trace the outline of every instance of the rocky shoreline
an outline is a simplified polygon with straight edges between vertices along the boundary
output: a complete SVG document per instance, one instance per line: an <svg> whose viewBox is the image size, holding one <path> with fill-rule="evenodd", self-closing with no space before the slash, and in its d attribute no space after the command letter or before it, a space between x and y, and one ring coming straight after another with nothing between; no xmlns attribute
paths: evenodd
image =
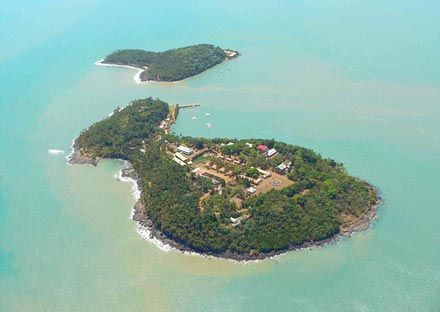
<svg viewBox="0 0 440 312"><path fill-rule="evenodd" d="M268 259L277 256L284 254L290 251L307 248L309 249L324 246L336 242L357 232L363 231L369 228L372 222L377 217L377 209L382 203L382 199L377 189L374 189L378 195L376 203L370 207L365 213L348 225L342 227L340 232L333 236L320 241L307 242L297 245L292 245L284 249L266 253L254 254L240 254L229 252L218 253L212 252L203 252L195 250L188 246L168 237L155 227L153 223L144 211L144 206L140 197L136 202L133 209L132 219L138 223L140 227L147 230L149 234L149 239L155 239L159 241L163 244L183 253L196 254L210 258L210 257L244 262ZM88 155L81 149L77 150L73 147L72 153L68 157L68 164L89 164L96 166L101 158L92 157ZM131 179L136 183L140 193L143 189L138 175L129 162L126 162L125 168L121 169L121 177Z"/></svg>
<svg viewBox="0 0 440 312"><path fill-rule="evenodd" d="M76 144L74 143L73 142L72 149L72 153L67 156L67 160L69 164L81 164L79 165L86 164L90 164L96 167L98 163L101 158L95 157L93 157L85 153L83 149L76 149L74 145Z"/></svg>
<svg viewBox="0 0 440 312"><path fill-rule="evenodd" d="M144 211L144 206L141 199L138 199L133 208L133 220L139 223L141 227L147 230L150 239L156 239L165 245L170 246L171 248L183 253L197 254L209 258L211 257L242 262L261 260L267 259L284 254L290 251L308 248L310 249L327 245L338 241L346 237L350 237L353 233L363 231L369 228L372 222L377 217L377 209L382 203L381 196L376 188L378 196L376 203L370 207L365 213L355 220L349 225L342 229L338 234L320 241L311 242L307 242L297 245L292 245L285 249L270 252L251 255L252 254L238 254L230 252L217 253L213 252L203 252L199 251L168 237L155 227L153 223ZM137 173L130 166L122 170L122 176L135 180L141 191L141 185Z"/></svg>
<svg viewBox="0 0 440 312"><path fill-rule="evenodd" d="M240 262L244 262L268 259L284 254L290 251L298 250L306 248L310 249L327 245L338 241L356 232L359 232L368 229L374 219L375 219L377 207L381 204L380 200L357 222L355 226L349 228L333 236L323 240L314 242L307 242L297 245L292 245L285 249L252 255L248 254L238 254L230 252L219 253L209 252L201 252L193 249L166 236L160 231L154 227L153 223L143 211L143 205L140 199L135 204L134 209L133 220L139 222L140 226L148 230L151 239L155 238L164 244L169 246L174 249L183 253L193 253L210 258L210 257L236 261Z"/></svg>

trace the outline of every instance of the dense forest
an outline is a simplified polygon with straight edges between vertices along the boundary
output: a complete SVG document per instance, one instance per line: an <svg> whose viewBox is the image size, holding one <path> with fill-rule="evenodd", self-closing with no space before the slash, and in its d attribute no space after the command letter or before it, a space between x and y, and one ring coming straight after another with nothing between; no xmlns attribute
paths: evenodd
<svg viewBox="0 0 440 312"><path fill-rule="evenodd" d="M316 242L333 236L339 232L344 224L357 218L377 202L377 194L369 184L348 174L342 165L330 159L323 158L312 150L272 140L249 139L245 140L214 139L183 137L163 133L158 127L159 121L167 117L168 107L163 101L150 99L135 101L123 110L116 110L112 116L95 124L81 133L75 148L81 148L98 157L121 158L129 160L139 177L142 188L141 199L145 212L156 228L167 237L196 251L224 255L233 254L253 256L275 251L280 251L308 242ZM241 157L261 168L268 168L279 161L275 158L267 159L256 152L254 146L260 143L277 150L291 161L295 169L286 176L295 183L280 190L273 190L253 196L244 197L240 210L247 210L247 218L235 226L231 226L231 219L241 215L231 199L237 193L237 187L226 185L221 193L214 193L205 201L203 212L199 208L200 197L214 186L208 179L196 177L188 166L179 166L167 153L164 144L184 144L198 148L221 145L222 153Z"/></svg>
<svg viewBox="0 0 440 312"><path fill-rule="evenodd" d="M153 80L158 81L178 81L198 74L220 63L226 59L226 54L221 48L208 44L200 44L191 46L159 52L154 52L136 49L128 49L115 51L109 55L104 59L103 63L134 66L145 70L141 73L141 81Z"/></svg>
<svg viewBox="0 0 440 312"><path fill-rule="evenodd" d="M95 123L80 133L79 137L75 140L74 147L76 149L82 148L88 155L98 157L127 159L129 154L133 152L134 149L139 148L144 140L149 138L157 132L159 123L166 118L169 111L168 104L157 99L148 98L134 101L129 105L122 109L118 108L114 110L113 114L105 119Z"/></svg>

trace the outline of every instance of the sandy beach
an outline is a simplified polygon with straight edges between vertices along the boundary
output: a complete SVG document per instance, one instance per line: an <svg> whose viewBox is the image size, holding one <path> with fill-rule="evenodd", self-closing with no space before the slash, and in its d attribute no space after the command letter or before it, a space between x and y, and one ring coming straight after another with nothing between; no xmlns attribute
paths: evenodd
<svg viewBox="0 0 440 312"><path fill-rule="evenodd" d="M115 64L103 63L104 61L104 59L102 59L98 61L93 64L100 66L113 67L118 67L132 69L136 70L137 72L133 77L133 81L134 79L135 83L140 84L150 82L148 81L143 81L141 80L141 76L142 72L146 70L146 69L147 68L143 69L137 67L126 65L119 65Z"/></svg>
<svg viewBox="0 0 440 312"><path fill-rule="evenodd" d="M144 81L141 79L141 75L144 71L148 69L147 67L143 68L135 67L136 66L123 65L108 63L104 63L105 59L97 60L94 64L99 66L114 67L133 69L137 71L135 75L133 77L134 82L137 84L154 83L158 83L177 84L182 82L190 78L192 77L188 77L184 79L175 81L166 81L148 80ZM218 65L222 64L228 61L231 61L237 58L240 54L238 51L235 56L231 58L227 58L219 64L216 65Z"/></svg>
<svg viewBox="0 0 440 312"><path fill-rule="evenodd" d="M142 81L141 79L141 75L147 68L142 69L137 67L126 65L120 65L116 64L104 63L104 59L95 62L94 64L99 66L114 67L124 68L133 69L137 71L136 73L133 77L134 82L137 84L156 83L177 84L189 78L182 79L184 80L174 81L160 81L150 80Z"/></svg>

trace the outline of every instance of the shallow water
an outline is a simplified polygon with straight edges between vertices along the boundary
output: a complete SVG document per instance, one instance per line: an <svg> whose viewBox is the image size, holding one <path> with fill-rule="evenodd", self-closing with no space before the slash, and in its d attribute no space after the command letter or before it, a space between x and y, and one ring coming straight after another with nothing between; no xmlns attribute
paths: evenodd
<svg viewBox="0 0 440 312"><path fill-rule="evenodd" d="M438 179L440 171L440 83L439 3L435 1L328 1L279 1L270 6L264 1L203 3L199 2L147 3L135 1L128 5L121 1L51 1L10 3L2 5L0 25L0 271L0 311L94 310L207 311L301 310L310 311L440 311L440 249ZM201 103L201 108L181 111L175 132L189 135L274 138L312 148L345 164L351 174L364 178L380 188L385 201L371 229L327 247L290 253L276 259L246 265L162 251L140 238L129 216L134 203L130 184L117 181L114 176L122 166L118 161L104 161L98 166L67 166L63 155L48 154L49 149L69 151L71 142L81 129L134 99L147 96L158 97L172 104ZM134 70L95 66L95 62L114 49L132 47L159 50L206 41L240 50L244 55L200 75L176 84L134 84Z"/></svg>

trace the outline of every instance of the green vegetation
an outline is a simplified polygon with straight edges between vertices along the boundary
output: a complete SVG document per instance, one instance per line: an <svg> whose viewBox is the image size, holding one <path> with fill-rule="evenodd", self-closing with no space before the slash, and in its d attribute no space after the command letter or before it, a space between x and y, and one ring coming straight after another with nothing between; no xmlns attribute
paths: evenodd
<svg viewBox="0 0 440 312"><path fill-rule="evenodd" d="M341 231L341 227L356 219L377 202L377 194L367 182L348 175L342 165L332 160L323 158L312 150L272 140L236 140L222 139L190 138L164 134L158 126L160 121L166 118L168 107L163 101L150 99L135 101L125 109L115 111L114 115L99 122L82 132L75 145L76 149L81 148L89 155L96 157L122 158L129 160L139 177L142 188L141 199L145 212L156 228L169 238L196 251L227 255L235 254L249 257L282 250L308 242L316 242L333 236ZM225 155L231 155L240 165L231 164L225 166L238 177L233 183L217 186L209 178L191 173L192 166L181 166L173 160L169 148L180 144L207 149L215 149ZM258 172L254 167L271 169L281 161L292 162L292 170L285 174L293 183L281 189L274 189L251 196L243 189L249 185L249 180L238 178L243 173L257 178ZM269 158L264 156L254 148L261 143L277 149L279 155ZM203 209L200 208L200 200L204 194ZM211 156L220 166L223 161Z"/></svg>
<svg viewBox="0 0 440 312"><path fill-rule="evenodd" d="M208 44L201 44L159 52L154 52L135 49L118 50L112 53L105 58L104 63L133 66L143 69L147 68L141 75L141 81L153 80L158 81L178 81L198 74L220 63L226 59L226 54L221 48Z"/></svg>
<svg viewBox="0 0 440 312"><path fill-rule="evenodd" d="M96 157L128 159L131 153L142 146L142 142L150 137L157 132L159 123L166 118L169 111L168 104L159 100L155 100L149 98L147 99L134 101L122 110L118 108L114 111L112 116L95 123L87 129L81 132L79 136L75 141L75 149L83 148L87 155Z"/></svg>

